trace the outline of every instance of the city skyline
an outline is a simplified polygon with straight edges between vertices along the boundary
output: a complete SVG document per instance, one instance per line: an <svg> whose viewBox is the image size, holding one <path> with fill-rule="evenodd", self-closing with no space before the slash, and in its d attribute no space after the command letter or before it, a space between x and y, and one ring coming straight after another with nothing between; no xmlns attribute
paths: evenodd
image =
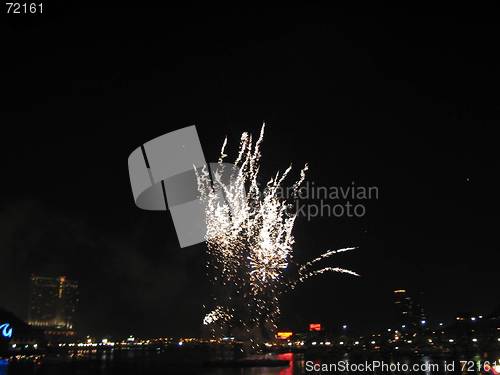
<svg viewBox="0 0 500 375"><path fill-rule="evenodd" d="M30 300L26 323L45 332L45 337L49 340L60 340L65 341L85 337L90 334L98 337L123 337L136 336L137 332L133 330L123 331L119 334L113 334L106 332L75 331L75 327L80 323L74 318L78 302L78 293L72 292L78 288L78 282L74 280L68 280L66 276L41 276L31 275ZM275 332L291 330L293 332L311 330L313 325L317 325L319 330L329 332L338 332L340 336L348 331L350 335L368 335L374 332L385 331L387 327L394 330L402 328L411 332L417 332L430 327L437 329L452 326L459 321L477 321L490 318L499 318L500 305L490 311L479 311L472 309L465 311L457 311L443 319L432 319L425 312L425 297L421 292L396 289L392 291L393 301L393 308L390 319L384 327L374 325L363 328L354 326L349 320L333 322L330 318L314 323L305 321L297 322L292 326L280 323ZM192 335L202 337L207 334L200 325L199 330ZM165 335L171 337L191 336L181 333L177 335ZM158 335L142 336L148 338L160 337Z"/></svg>

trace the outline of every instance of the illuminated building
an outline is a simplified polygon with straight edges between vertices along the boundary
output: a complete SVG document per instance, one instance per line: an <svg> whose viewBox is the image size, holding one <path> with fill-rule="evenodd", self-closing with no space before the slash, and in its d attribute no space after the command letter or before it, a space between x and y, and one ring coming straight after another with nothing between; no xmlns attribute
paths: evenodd
<svg viewBox="0 0 500 375"><path fill-rule="evenodd" d="M309 345L317 345L312 343L315 342L319 345L324 345L319 343L321 343L327 341L326 336L327 333L324 330L324 328L321 323L310 323L308 326L308 331L305 337L306 341Z"/></svg>
<svg viewBox="0 0 500 375"><path fill-rule="evenodd" d="M411 295L404 289L398 289L394 291L394 303L396 307L396 311L400 319L400 322L403 328L413 329L419 327L425 326L427 323L427 319L423 308L418 296Z"/></svg>
<svg viewBox="0 0 500 375"><path fill-rule="evenodd" d="M43 328L48 335L74 335L74 317L78 302L78 283L68 280L65 276L55 277L49 277L31 276L31 283L30 305L28 322L31 326Z"/></svg>

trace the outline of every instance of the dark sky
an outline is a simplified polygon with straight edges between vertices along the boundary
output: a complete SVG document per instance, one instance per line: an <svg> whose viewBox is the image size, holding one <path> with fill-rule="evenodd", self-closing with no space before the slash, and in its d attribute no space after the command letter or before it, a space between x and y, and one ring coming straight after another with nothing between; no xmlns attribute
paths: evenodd
<svg viewBox="0 0 500 375"><path fill-rule="evenodd" d="M486 314L498 305L498 136L498 51L499 22L479 17L412 16L404 10L362 14L316 7L244 9L129 7L68 3L56 5L46 2L43 16L4 15L0 26L3 46L0 89L2 181L0 195L0 251L2 258L0 297L2 306L26 318L29 274L64 275L80 281L81 297L78 326L82 334L197 335L208 290L203 274L203 244L180 250L169 213L143 211L134 206L126 164L129 153L142 143L173 130L196 124L207 161L216 161L224 135L228 135L233 156L241 131L258 132L263 121L267 122L262 175L267 178L293 161L296 167L310 163L309 181L325 186L346 186L350 184L379 187L380 199L368 202L365 218L299 220L296 225L296 259L306 261L328 249L356 245L359 250L335 258L338 264L362 273L361 278L330 274L310 281L282 300L283 327L302 328L310 321L321 321L328 327L347 323L360 330L395 324L390 291L402 287L425 293L424 303L431 321L452 319L459 310Z"/></svg>

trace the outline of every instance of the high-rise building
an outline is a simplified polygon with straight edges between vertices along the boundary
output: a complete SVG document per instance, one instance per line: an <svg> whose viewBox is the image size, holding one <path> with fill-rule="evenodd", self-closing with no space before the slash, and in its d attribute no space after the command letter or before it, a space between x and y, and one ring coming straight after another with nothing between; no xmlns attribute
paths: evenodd
<svg viewBox="0 0 500 375"><path fill-rule="evenodd" d="M43 328L47 331L51 331L65 332L71 335L74 331L74 318L78 302L78 286L77 282L68 280L65 276L55 277L51 277L31 276L31 288L30 303L28 323L33 326Z"/></svg>
<svg viewBox="0 0 500 375"><path fill-rule="evenodd" d="M419 295L411 295L404 289L394 290L394 303L396 307L396 311L399 317L401 325L407 328L425 327L427 323L427 319Z"/></svg>

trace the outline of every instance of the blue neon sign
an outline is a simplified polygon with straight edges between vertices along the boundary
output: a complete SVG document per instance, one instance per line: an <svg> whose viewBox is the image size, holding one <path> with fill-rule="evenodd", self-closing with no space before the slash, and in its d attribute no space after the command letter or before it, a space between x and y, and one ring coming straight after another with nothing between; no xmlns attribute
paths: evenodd
<svg viewBox="0 0 500 375"><path fill-rule="evenodd" d="M13 330L9 323L5 323L0 325L0 333L2 337L7 338L11 338L12 336Z"/></svg>

